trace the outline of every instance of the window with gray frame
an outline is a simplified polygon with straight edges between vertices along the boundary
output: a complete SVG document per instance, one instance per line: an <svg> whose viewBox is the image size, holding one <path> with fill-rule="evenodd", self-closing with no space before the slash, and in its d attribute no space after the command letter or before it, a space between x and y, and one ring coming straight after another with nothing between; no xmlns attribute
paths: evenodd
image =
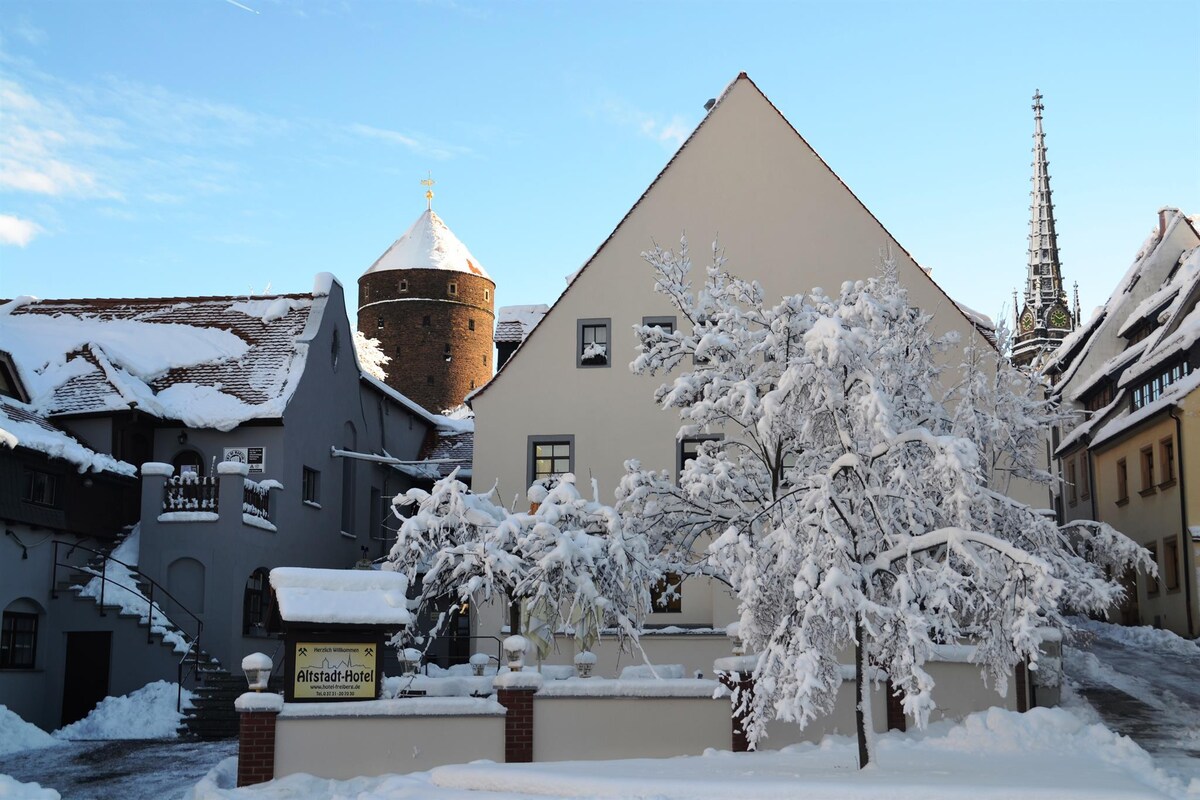
<svg viewBox="0 0 1200 800"><path fill-rule="evenodd" d="M574 435L569 435L529 436L528 455L527 483L531 484L541 479L561 476L565 473L574 471Z"/></svg>
<svg viewBox="0 0 1200 800"><path fill-rule="evenodd" d="M610 350L611 338L610 334L611 324L610 318L577 319L577 367L609 367L611 362L611 354Z"/></svg>
<svg viewBox="0 0 1200 800"><path fill-rule="evenodd" d="M33 669L36 664L36 649L38 625L38 614L5 610L3 614L2 627L0 627L0 669Z"/></svg>
<svg viewBox="0 0 1200 800"><path fill-rule="evenodd" d="M22 496L23 501L33 504L52 507L58 507L59 503L58 479L57 475L32 469L25 469L25 484Z"/></svg>
<svg viewBox="0 0 1200 800"><path fill-rule="evenodd" d="M319 506L320 502L320 475L319 471L307 467L303 467L302 484L302 499L304 503Z"/></svg>
<svg viewBox="0 0 1200 800"><path fill-rule="evenodd" d="M676 475L678 481L686 464L695 459L699 453L700 447L704 442L719 441L724 437L716 434L682 438L677 442L677 452Z"/></svg>
<svg viewBox="0 0 1200 800"><path fill-rule="evenodd" d="M676 328L676 318L673 316L647 316L642 318L642 325L657 327L661 328L664 334L673 334Z"/></svg>

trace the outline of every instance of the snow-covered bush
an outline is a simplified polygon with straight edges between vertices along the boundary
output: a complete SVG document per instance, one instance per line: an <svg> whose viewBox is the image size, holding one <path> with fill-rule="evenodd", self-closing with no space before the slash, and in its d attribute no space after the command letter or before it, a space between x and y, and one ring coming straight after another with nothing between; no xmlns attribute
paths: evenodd
<svg viewBox="0 0 1200 800"><path fill-rule="evenodd" d="M856 660L860 764L868 761L869 704L864 702L867 680L889 678L907 713L923 726L935 705L925 664L937 643L973 642L982 669L1002 693L1015 664L1027 660L1036 671L1042 627L1061 625L1060 604L1069 592L1072 602L1099 609L1119 590L1067 546L1066 539L1049 520L987 485L999 468L1035 478L1026 456L1042 422L1011 370L987 386L988 366L977 357L953 392L942 370L953 339L933 336L927 315L911 307L891 263L873 280L844 283L834 297L819 289L766 304L760 285L731 276L717 248L700 290L691 289L691 264L685 240L679 254L657 248L644 255L655 271L657 289L675 305L681 324L670 333L657 326L639 326L640 354L630 366L639 375L680 370L654 393L656 402L681 414L680 438L719 433L728 438L705 442L677 480L630 462L618 493L620 514L676 572L709 574L728 582L739 599L739 635L757 659L754 695L735 697L754 742L763 736L767 721L776 717L803 725L831 711L841 679L840 655L853 648ZM1113 539L1106 559L1117 566L1142 561L1140 548ZM1002 393L993 403L982 402L987 391Z"/></svg>
<svg viewBox="0 0 1200 800"><path fill-rule="evenodd" d="M367 338L360 330L356 329L353 332L353 342L356 356L360 369L380 381L386 380L387 374L383 367L391 361L391 357L385 355L380 346L379 340L374 338Z"/></svg>

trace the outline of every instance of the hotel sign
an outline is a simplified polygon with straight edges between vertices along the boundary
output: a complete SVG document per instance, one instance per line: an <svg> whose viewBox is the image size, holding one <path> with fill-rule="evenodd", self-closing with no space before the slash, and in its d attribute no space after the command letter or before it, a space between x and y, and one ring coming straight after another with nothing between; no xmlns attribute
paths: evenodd
<svg viewBox="0 0 1200 800"><path fill-rule="evenodd" d="M376 641L360 642L296 641L292 645L292 698L296 700L372 700L376 698L379 661L379 647Z"/></svg>

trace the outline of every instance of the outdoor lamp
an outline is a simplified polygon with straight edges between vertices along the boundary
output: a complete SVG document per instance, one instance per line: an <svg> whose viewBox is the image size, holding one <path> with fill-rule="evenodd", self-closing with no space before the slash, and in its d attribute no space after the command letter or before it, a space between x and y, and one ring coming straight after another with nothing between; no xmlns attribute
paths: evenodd
<svg viewBox="0 0 1200 800"><path fill-rule="evenodd" d="M268 688L268 684L273 667L273 663L270 657L260 652L256 652L245 657L242 662L242 668L251 690L261 692Z"/></svg>
<svg viewBox="0 0 1200 800"><path fill-rule="evenodd" d="M726 626L726 635L731 641L731 648L734 656L741 656L745 654L745 650L744 643L740 634L740 624L736 621Z"/></svg>
<svg viewBox="0 0 1200 800"><path fill-rule="evenodd" d="M519 635L512 635L503 640L503 647L507 660L509 668L514 671L520 671L523 666L523 658L528 646L527 640L523 637Z"/></svg>

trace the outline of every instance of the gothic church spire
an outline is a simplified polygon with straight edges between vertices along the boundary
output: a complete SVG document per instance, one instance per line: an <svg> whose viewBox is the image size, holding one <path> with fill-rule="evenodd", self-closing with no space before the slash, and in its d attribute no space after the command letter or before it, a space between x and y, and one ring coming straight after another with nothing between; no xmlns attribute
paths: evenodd
<svg viewBox="0 0 1200 800"><path fill-rule="evenodd" d="M1041 354L1056 348L1063 337L1074 330L1077 320L1068 308L1060 264L1042 113L1044 109L1041 92L1036 90L1033 97L1034 123L1034 147L1027 271L1024 305L1017 319L1017 333L1012 356L1014 363L1023 366L1029 365Z"/></svg>

